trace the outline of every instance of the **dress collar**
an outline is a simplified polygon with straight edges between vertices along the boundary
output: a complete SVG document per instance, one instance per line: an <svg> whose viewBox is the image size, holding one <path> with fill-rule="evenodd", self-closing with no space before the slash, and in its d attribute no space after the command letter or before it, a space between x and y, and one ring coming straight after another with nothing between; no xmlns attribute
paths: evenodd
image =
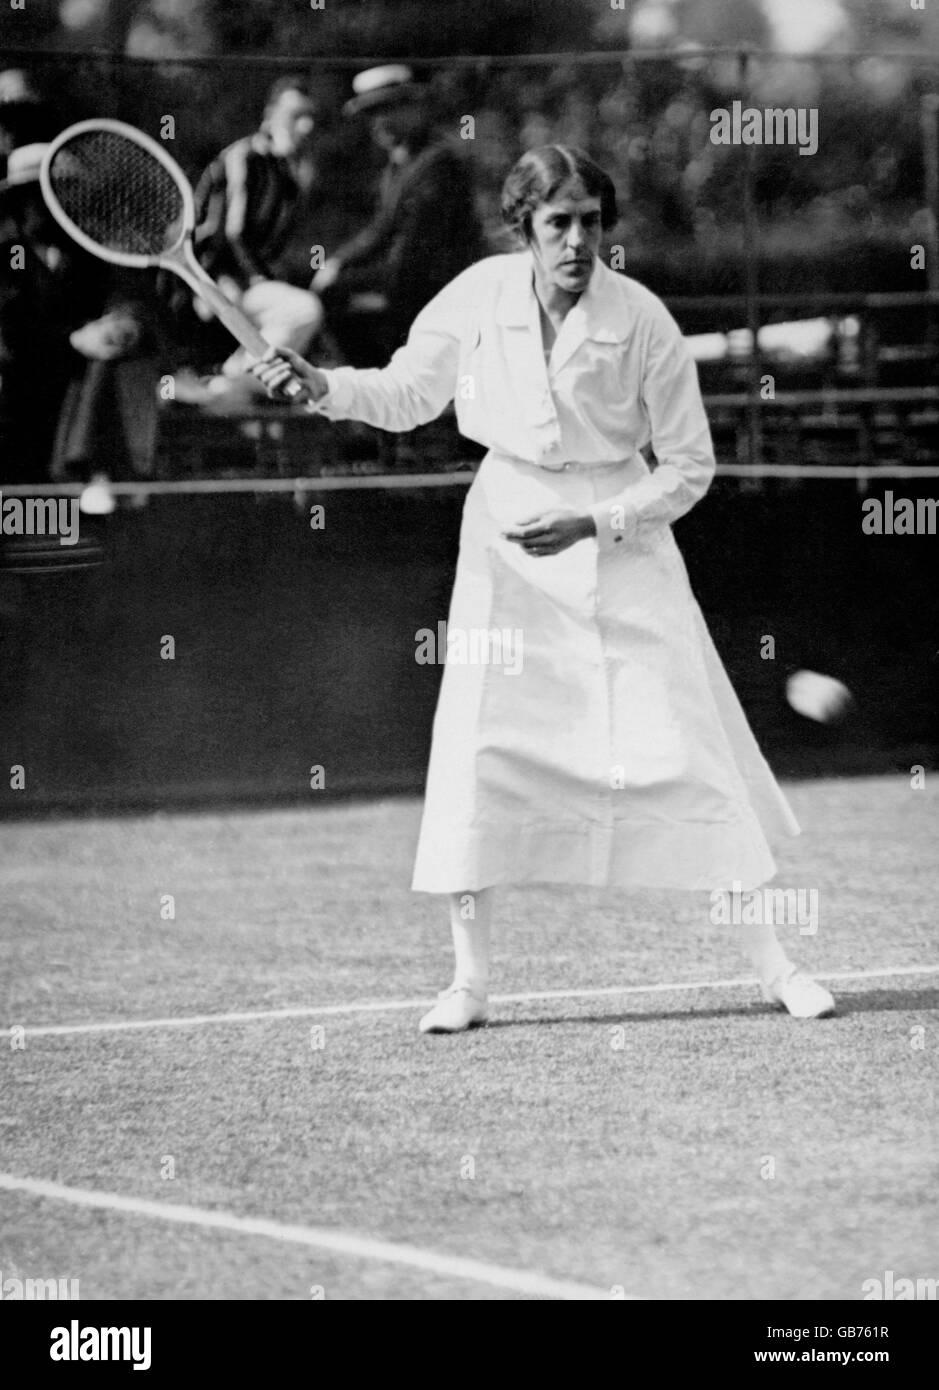
<svg viewBox="0 0 939 1390"><path fill-rule="evenodd" d="M633 326L624 314L621 299L612 293L614 274L597 257L587 288L567 315L556 341L553 366L557 367L586 339L609 343L622 341L630 335ZM539 323L536 305L533 258L529 250L517 254L503 285L497 309L497 321L505 327L530 328Z"/></svg>

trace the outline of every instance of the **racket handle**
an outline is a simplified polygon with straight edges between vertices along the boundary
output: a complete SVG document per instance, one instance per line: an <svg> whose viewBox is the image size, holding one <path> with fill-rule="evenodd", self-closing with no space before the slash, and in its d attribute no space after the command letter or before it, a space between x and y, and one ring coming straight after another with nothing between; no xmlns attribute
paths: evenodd
<svg viewBox="0 0 939 1390"><path fill-rule="evenodd" d="M191 244L187 239L179 256L173 258L171 266L208 305L214 314L243 347L255 358L261 359L270 347L257 327L237 305L233 304L201 267L195 257ZM308 394L301 380L293 375L280 390L283 397L296 404L304 404L311 413L316 410L316 404Z"/></svg>
<svg viewBox="0 0 939 1390"><path fill-rule="evenodd" d="M238 307L234 305L211 284L201 284L199 291L207 301L215 314L241 344L253 357L262 358L270 346L256 327ZM315 402L310 398L302 381L294 375L280 389L279 394L285 399L296 405L304 404L311 413L315 411Z"/></svg>

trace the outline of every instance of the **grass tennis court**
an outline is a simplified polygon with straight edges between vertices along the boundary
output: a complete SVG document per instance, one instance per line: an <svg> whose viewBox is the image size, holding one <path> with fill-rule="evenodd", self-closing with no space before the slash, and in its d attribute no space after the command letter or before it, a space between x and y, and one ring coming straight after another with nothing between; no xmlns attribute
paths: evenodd
<svg viewBox="0 0 939 1390"><path fill-rule="evenodd" d="M421 1006L448 982L449 936L443 902L408 891L420 806L415 799L336 803L284 810L5 824L1 871L4 1053L0 1081L0 1269L5 1277L80 1278L82 1299L485 1299L573 1297L860 1299L865 1278L939 1276L935 1171L939 868L935 856L936 792L897 777L794 784L787 788L805 833L783 849L778 885L819 888L819 935L792 942L797 959L832 982L841 1010L834 1019L802 1024L763 1006L730 929L710 925L708 895L612 894L570 889L506 891L497 907L493 1020L488 1028L457 1037L418 1037ZM190 1209L163 1221L146 1203ZM238 1225L239 1217L277 1223L261 1231Z"/></svg>

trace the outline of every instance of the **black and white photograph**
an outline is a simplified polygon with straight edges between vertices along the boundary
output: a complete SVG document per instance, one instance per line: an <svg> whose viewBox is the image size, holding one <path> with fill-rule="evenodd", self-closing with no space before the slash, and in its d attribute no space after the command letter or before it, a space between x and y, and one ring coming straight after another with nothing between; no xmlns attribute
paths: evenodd
<svg viewBox="0 0 939 1390"><path fill-rule="evenodd" d="M0 0L0 1300L40 1306L4 1320L35 1365L118 1362L154 1374L187 1366L172 1316L237 1329L232 1303L621 1301L628 1336L708 1334L720 1365L895 1363L927 1320L911 1309L898 1333L883 1305L939 1296L939 913L939 2L908 0Z"/></svg>

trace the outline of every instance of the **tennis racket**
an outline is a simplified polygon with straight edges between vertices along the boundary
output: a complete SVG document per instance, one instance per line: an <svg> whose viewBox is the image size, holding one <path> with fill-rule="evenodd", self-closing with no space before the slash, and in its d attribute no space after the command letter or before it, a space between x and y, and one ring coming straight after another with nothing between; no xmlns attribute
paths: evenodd
<svg viewBox="0 0 939 1390"><path fill-rule="evenodd" d="M87 252L107 262L129 268L168 270L181 278L209 306L213 313L252 356L262 357L269 345L246 315L226 297L196 259L191 243L196 219L193 191L182 169L159 143L133 126L112 119L91 119L71 125L52 140L40 170L40 187L50 213L69 236ZM314 407L301 382L294 377L282 390L289 399Z"/></svg>

